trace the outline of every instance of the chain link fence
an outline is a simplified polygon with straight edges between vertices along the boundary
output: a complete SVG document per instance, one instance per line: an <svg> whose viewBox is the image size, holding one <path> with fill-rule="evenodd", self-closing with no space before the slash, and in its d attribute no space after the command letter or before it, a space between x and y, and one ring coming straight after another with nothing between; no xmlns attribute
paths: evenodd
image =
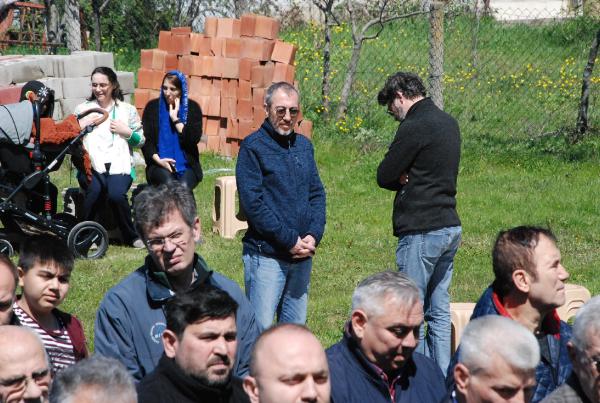
<svg viewBox="0 0 600 403"><path fill-rule="evenodd" d="M583 71L587 63L591 45L600 27L600 5L585 12L549 7L550 1L544 7L528 8L524 1L520 8L510 7L482 10L467 2L449 4L444 8L443 41L444 52L442 81L444 109L458 119L466 142L475 141L508 147L516 142L533 139L574 129L577 119L581 94ZM377 38L364 43L356 77L353 84L346 119L337 122L338 132L388 141L396 125L386 114L385 108L377 104L376 97L387 76L399 70L417 72L426 82L430 81L431 70L429 57L430 15L426 13L386 25ZM347 24L333 27L332 37L331 104L329 110L324 110L322 94L322 63L323 27L314 23L307 30L288 32L286 39L298 44L297 74L305 111L312 118L329 113L331 119L336 119L336 109L352 48L351 27ZM596 66L591 80L589 114L590 126L600 127L600 66Z"/></svg>

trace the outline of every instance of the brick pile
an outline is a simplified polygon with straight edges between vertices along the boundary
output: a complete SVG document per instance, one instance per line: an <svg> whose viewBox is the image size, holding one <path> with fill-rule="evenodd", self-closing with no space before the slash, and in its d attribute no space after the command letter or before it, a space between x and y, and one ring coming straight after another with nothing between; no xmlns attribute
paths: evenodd
<svg viewBox="0 0 600 403"><path fill-rule="evenodd" d="M266 116L263 105L265 89L273 82L284 81L294 84L295 69L294 62L296 46L277 39L280 23L272 18L255 15L243 15L240 19L207 17L203 34L191 32L191 27L180 27L159 33L158 49L141 50L141 67L138 71L138 86L135 90L135 104L141 114L148 101L158 97L162 78L166 71L177 69L187 76L189 96L199 104L203 113L203 135L199 147L200 151L212 151L228 157L237 156L241 140L260 127ZM311 137L312 123L300 116L295 131Z"/></svg>

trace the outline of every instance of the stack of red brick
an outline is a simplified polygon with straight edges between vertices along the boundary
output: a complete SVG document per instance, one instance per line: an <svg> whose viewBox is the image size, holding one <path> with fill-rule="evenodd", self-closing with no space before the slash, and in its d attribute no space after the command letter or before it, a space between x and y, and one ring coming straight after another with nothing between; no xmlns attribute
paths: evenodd
<svg viewBox="0 0 600 403"><path fill-rule="evenodd" d="M188 26L160 32L158 49L141 50L141 67L138 72L138 87L135 91L135 104L141 114L148 101L158 96L162 78L166 71L178 69L188 77L189 96L199 104L203 113L203 135L199 147L201 152L207 150L216 152L226 156L236 156L242 139L260 127L265 117L263 104L265 90L272 82L285 81L293 84L295 72L294 60L296 49L294 45L278 40L279 22L272 18L254 15L244 15L240 19L207 17L205 23L205 33L193 33ZM310 137L313 123L301 117L295 131Z"/></svg>

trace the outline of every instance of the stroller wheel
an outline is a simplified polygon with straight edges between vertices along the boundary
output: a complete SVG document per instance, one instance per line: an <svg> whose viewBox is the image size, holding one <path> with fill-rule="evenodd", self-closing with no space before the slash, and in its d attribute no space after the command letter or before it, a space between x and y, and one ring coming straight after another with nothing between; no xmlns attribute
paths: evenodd
<svg viewBox="0 0 600 403"><path fill-rule="evenodd" d="M0 239L0 253L5 255L11 258L14 254L14 249L12 245L8 240L4 239Z"/></svg>
<svg viewBox="0 0 600 403"><path fill-rule="evenodd" d="M68 234L67 243L68 246L76 258L87 259L97 259L102 257L108 249L109 240L108 235L103 226L96 222L92 221L84 221L74 226Z"/></svg>

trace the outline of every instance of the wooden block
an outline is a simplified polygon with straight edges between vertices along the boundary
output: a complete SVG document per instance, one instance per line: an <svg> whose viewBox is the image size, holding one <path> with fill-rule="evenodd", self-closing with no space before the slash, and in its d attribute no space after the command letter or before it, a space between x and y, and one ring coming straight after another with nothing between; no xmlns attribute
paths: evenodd
<svg viewBox="0 0 600 403"><path fill-rule="evenodd" d="M249 100L238 99L237 106L237 115L238 119L243 120L252 120L253 118L253 113L252 102L253 101Z"/></svg>
<svg viewBox="0 0 600 403"><path fill-rule="evenodd" d="M239 75L239 79L242 80L250 81L251 79L251 75L252 67L259 64L260 63L256 60L246 58L242 58L241 60L240 58Z"/></svg>
<svg viewBox="0 0 600 403"><path fill-rule="evenodd" d="M135 89L134 90L134 105L139 109L143 109L146 105L147 103L150 99L150 91L152 90L146 89L137 88Z"/></svg>
<svg viewBox="0 0 600 403"><path fill-rule="evenodd" d="M250 14L246 14L241 16L240 27L240 35L243 36L252 37L254 36L256 21L256 15Z"/></svg>
<svg viewBox="0 0 600 403"><path fill-rule="evenodd" d="M175 70L178 68L178 56L175 54L166 53L168 54L165 57L165 69L166 71Z"/></svg>
<svg viewBox="0 0 600 403"><path fill-rule="evenodd" d="M223 56L231 58L240 58L241 52L241 42L240 38L226 38L223 43Z"/></svg>
<svg viewBox="0 0 600 403"><path fill-rule="evenodd" d="M209 37L215 37L217 36L217 32L218 18L216 17L205 17L204 28L204 34Z"/></svg>
<svg viewBox="0 0 600 403"><path fill-rule="evenodd" d="M240 38L240 20L233 18L219 18L217 25L217 37L222 38Z"/></svg>
<svg viewBox="0 0 600 403"><path fill-rule="evenodd" d="M165 50L157 49L141 49L141 67L149 69L164 70L165 68L165 60L167 53Z"/></svg>
<svg viewBox="0 0 600 403"><path fill-rule="evenodd" d="M206 135L211 136L216 136L219 134L220 122L220 117L210 117L210 115L207 119Z"/></svg>
<svg viewBox="0 0 600 403"><path fill-rule="evenodd" d="M253 121L250 119L239 119L238 122L238 138L243 139L249 135L254 131L253 128Z"/></svg>
<svg viewBox="0 0 600 403"><path fill-rule="evenodd" d="M237 98L238 86L238 81L234 79L228 79L226 80L222 80L222 83L221 96L227 98Z"/></svg>
<svg viewBox="0 0 600 403"><path fill-rule="evenodd" d="M222 57L221 72L223 78L236 79L239 77L239 59L235 58Z"/></svg>
<svg viewBox="0 0 600 403"><path fill-rule="evenodd" d="M170 53L174 53L178 55L189 55L191 50L191 45L190 34L173 34L171 37L171 47L169 51Z"/></svg>
<svg viewBox="0 0 600 403"><path fill-rule="evenodd" d="M252 91L251 82L249 81L243 80L239 80L238 85L238 99L243 100L251 101L252 99Z"/></svg>
<svg viewBox="0 0 600 403"><path fill-rule="evenodd" d="M265 89L263 88L253 88L252 91L252 102L254 107L258 107L263 108L264 102Z"/></svg>
<svg viewBox="0 0 600 403"><path fill-rule="evenodd" d="M193 31L192 30L190 26L187 26L183 27L173 27L171 30L172 34L189 34Z"/></svg>
<svg viewBox="0 0 600 403"><path fill-rule="evenodd" d="M292 44L277 40L274 44L272 51L271 58L272 61L277 62L289 64L294 64L295 55L297 48Z"/></svg>
<svg viewBox="0 0 600 403"><path fill-rule="evenodd" d="M293 85L293 83L295 72L295 68L294 66L282 63L275 63L274 67L273 78L272 77L273 82L286 82Z"/></svg>
<svg viewBox="0 0 600 403"><path fill-rule="evenodd" d="M313 124L312 121L305 119L302 120L297 122L296 126L294 130L297 133L301 134L310 139L312 139Z"/></svg>
<svg viewBox="0 0 600 403"><path fill-rule="evenodd" d="M160 31L159 34L158 48L165 51L169 51L171 47L170 43L171 37L171 32L169 31Z"/></svg>
<svg viewBox="0 0 600 403"><path fill-rule="evenodd" d="M255 36L264 38L269 39L276 39L278 35L280 24L276 19L270 17L262 16L256 16L255 29Z"/></svg>

